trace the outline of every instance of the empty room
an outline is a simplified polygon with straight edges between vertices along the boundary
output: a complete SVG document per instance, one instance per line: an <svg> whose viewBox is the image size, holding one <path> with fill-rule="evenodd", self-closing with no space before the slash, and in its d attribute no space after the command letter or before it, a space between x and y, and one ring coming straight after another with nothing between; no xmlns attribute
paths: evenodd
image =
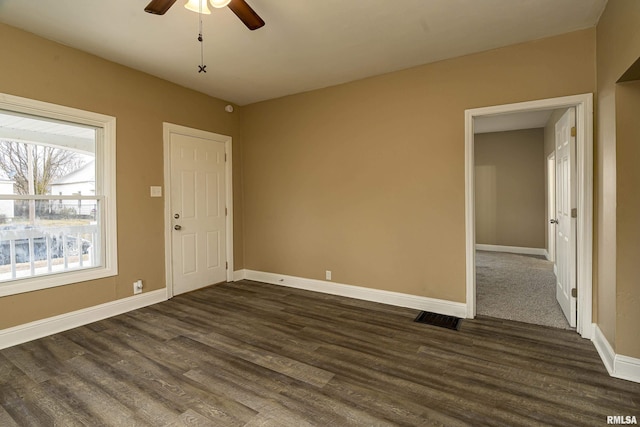
<svg viewBox="0 0 640 427"><path fill-rule="evenodd" d="M0 0L0 236L0 426L160 426L583 425L636 424L640 414L640 250L638 140L640 136L640 3L636 0L430 0L319 2L248 0L33 1ZM515 250L543 265L559 323L549 324L509 315L525 310L511 307L486 311L482 279L501 297L500 263L486 257ZM484 132L481 125L542 114L543 120L516 129L500 125ZM523 305L535 306L525 292L536 286L523 275L515 275ZM505 192L526 174L535 184ZM497 144L506 134L517 147Z"/></svg>

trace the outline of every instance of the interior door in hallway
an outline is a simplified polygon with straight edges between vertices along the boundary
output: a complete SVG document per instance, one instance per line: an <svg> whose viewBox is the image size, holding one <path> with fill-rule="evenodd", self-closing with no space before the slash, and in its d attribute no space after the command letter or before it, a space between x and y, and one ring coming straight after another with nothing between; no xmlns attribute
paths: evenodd
<svg viewBox="0 0 640 427"><path fill-rule="evenodd" d="M172 227L172 267L173 295L187 292L227 280L226 225L225 142L176 133L170 133L170 179Z"/></svg>
<svg viewBox="0 0 640 427"><path fill-rule="evenodd" d="M575 110L570 107L555 125L556 163L556 216L554 220L556 229L556 262L557 276L556 298L562 309L571 327L576 327L577 313L576 297L572 293L576 291L576 190L575 186L576 180L576 139Z"/></svg>

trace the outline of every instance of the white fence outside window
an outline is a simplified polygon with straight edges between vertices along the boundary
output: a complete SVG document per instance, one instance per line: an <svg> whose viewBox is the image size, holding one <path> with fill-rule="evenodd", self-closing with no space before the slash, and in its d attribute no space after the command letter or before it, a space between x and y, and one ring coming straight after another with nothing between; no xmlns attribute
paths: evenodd
<svg viewBox="0 0 640 427"><path fill-rule="evenodd" d="M82 225L58 227L11 229L0 229L0 281L5 281L72 270L95 267L100 265L99 253L96 249L99 237L99 228L97 223Z"/></svg>

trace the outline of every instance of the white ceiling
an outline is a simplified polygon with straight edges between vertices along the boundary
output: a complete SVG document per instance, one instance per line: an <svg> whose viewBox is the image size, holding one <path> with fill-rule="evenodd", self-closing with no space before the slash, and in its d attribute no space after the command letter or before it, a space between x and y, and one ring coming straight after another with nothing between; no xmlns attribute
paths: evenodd
<svg viewBox="0 0 640 427"><path fill-rule="evenodd" d="M436 61L595 26L607 0L246 0L266 22L265 27L252 32L247 29L228 8L214 9L212 14L203 17L206 74L198 74L200 47L198 41L198 15L183 8L184 0L180 0L163 16L148 15L143 10L149 0L0 0L0 21L5 23L196 90L241 105L311 90Z"/></svg>

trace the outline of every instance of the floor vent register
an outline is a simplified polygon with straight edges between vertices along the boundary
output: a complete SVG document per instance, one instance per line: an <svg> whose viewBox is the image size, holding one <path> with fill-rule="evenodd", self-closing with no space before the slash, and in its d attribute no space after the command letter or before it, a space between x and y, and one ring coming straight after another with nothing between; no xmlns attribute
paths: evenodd
<svg viewBox="0 0 640 427"><path fill-rule="evenodd" d="M418 315L414 321L420 323L441 327L454 330L459 330L461 323L462 319L457 317L435 313L431 312L421 311Z"/></svg>

